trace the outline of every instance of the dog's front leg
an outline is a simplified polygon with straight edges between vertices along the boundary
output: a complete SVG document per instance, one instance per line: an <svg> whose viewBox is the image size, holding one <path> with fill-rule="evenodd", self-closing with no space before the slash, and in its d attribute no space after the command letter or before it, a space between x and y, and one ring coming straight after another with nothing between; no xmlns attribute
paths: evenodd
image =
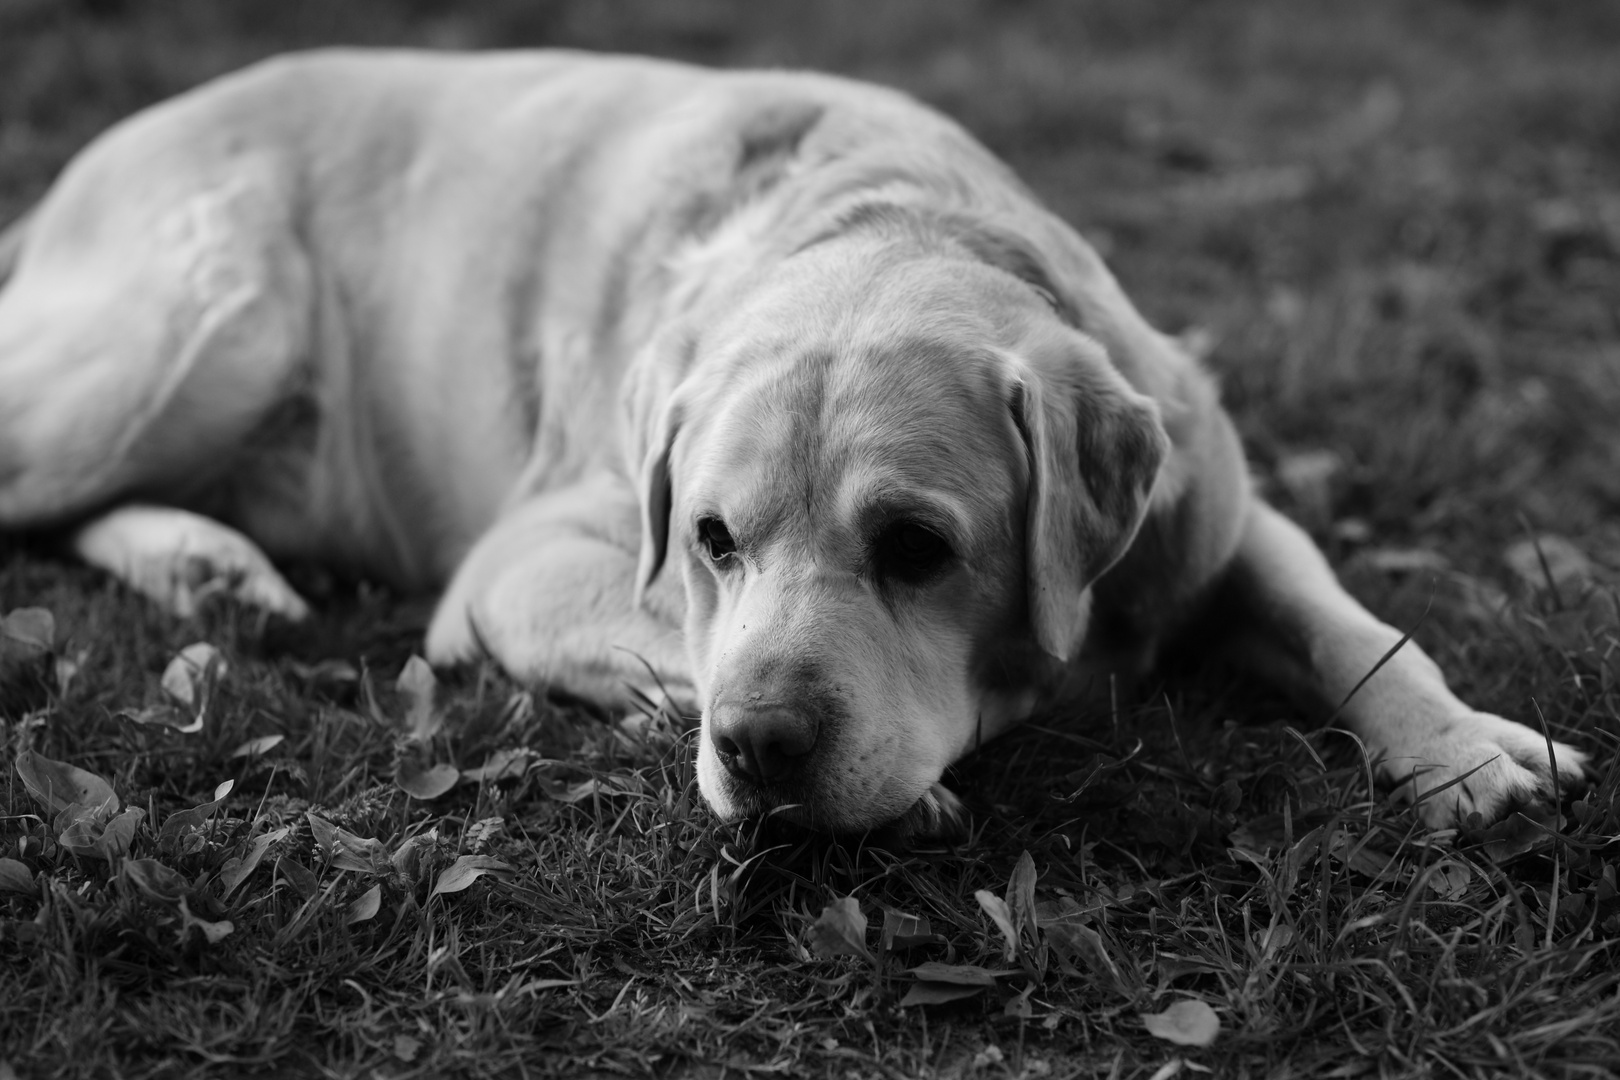
<svg viewBox="0 0 1620 1080"><path fill-rule="evenodd" d="M684 598L675 577L650 591L647 604L637 608L633 598L639 533L639 508L625 482L604 476L572 488L529 499L513 507L486 532L463 561L437 609L427 637L428 660L441 665L473 659L484 651L517 679L544 684L593 701L624 707L641 695L690 711L695 697L681 631Z"/></svg>
<svg viewBox="0 0 1620 1080"><path fill-rule="evenodd" d="M1369 613L1342 588L1319 550L1300 528L1258 499L1251 504L1243 538L1227 579L1220 613L1238 620L1230 629L1239 656L1264 674L1333 710L1365 743L1383 778L1397 783L1404 798L1418 801L1420 817L1433 828L1464 821L1475 810L1488 820L1502 816L1516 805L1550 800L1554 792L1548 742L1542 734L1513 721L1471 709L1452 694L1437 666L1413 640L1399 646L1401 634ZM1553 743L1557 769L1564 791L1581 786L1587 754L1563 743Z"/></svg>

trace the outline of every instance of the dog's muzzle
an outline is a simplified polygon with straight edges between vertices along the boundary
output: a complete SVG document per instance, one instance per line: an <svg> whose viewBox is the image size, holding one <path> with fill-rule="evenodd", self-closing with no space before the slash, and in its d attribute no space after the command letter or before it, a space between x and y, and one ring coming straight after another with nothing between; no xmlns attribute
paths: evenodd
<svg viewBox="0 0 1620 1080"><path fill-rule="evenodd" d="M778 704L766 705L722 704L714 709L710 719L710 740L724 767L736 780L755 785L780 783L795 778L816 746L820 725L815 715Z"/></svg>

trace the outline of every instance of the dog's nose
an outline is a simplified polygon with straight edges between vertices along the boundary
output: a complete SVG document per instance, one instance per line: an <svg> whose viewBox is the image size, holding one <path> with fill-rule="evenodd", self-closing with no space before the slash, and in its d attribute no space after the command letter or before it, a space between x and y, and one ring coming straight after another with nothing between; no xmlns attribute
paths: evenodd
<svg viewBox="0 0 1620 1080"><path fill-rule="evenodd" d="M785 779L794 772L814 747L818 734L818 724L812 715L779 706L752 707L726 704L715 707L711 717L710 740L727 769L735 775L757 782Z"/></svg>

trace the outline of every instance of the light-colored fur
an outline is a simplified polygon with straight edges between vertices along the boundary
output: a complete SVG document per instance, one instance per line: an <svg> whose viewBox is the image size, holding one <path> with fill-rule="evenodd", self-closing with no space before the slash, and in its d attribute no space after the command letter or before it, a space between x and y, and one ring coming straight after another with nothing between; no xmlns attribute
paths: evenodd
<svg viewBox="0 0 1620 1080"><path fill-rule="evenodd" d="M1467 776L1421 808L1432 825L1549 792L1548 744L1525 727L1467 709L1410 642L1353 696L1349 693L1399 638L1345 594L1308 538L1251 494L1239 446L1206 375L1142 320L1089 247L956 125L894 92L838 79L786 73L718 73L648 60L544 52L467 56L339 51L273 60L138 115L95 142L0 248L12 276L0 294L0 527L74 526L77 551L179 611L220 590L296 619L306 609L269 560L308 557L443 595L427 639L430 660L453 663L486 648L512 673L612 704L660 687L705 716L697 766L704 795L724 817L790 804L811 825L855 830L907 815L931 825L950 813L941 770L984 738L1147 665L1160 643L1211 602L1230 620L1217 641L1340 714L1411 796ZM1557 767L1576 782L1584 755L1560 744Z"/></svg>

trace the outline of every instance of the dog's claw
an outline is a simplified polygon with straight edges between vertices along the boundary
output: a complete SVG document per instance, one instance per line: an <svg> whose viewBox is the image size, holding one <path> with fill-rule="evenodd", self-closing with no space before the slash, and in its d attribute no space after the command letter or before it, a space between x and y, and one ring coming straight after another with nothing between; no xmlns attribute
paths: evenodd
<svg viewBox="0 0 1620 1080"><path fill-rule="evenodd" d="M1425 825L1436 830L1466 823L1476 812L1485 823L1499 820L1518 806L1551 805L1556 798L1583 790L1588 781L1589 754L1562 742L1551 743L1558 776L1555 785L1546 737L1523 725L1490 714L1472 713L1439 729L1424 744L1403 757L1386 759L1385 772L1395 776L1404 764L1410 770L1398 776L1397 798L1416 804L1418 815Z"/></svg>
<svg viewBox="0 0 1620 1080"><path fill-rule="evenodd" d="M222 595L296 622L309 616L309 607L252 541L229 527L202 516L175 508L134 505L118 508L84 526L74 537L75 550L90 564L102 567L178 616L189 619L210 597Z"/></svg>
<svg viewBox="0 0 1620 1080"><path fill-rule="evenodd" d="M901 839L910 842L922 841L957 842L967 837L970 821L966 808L959 798L941 783L936 782L892 827Z"/></svg>

